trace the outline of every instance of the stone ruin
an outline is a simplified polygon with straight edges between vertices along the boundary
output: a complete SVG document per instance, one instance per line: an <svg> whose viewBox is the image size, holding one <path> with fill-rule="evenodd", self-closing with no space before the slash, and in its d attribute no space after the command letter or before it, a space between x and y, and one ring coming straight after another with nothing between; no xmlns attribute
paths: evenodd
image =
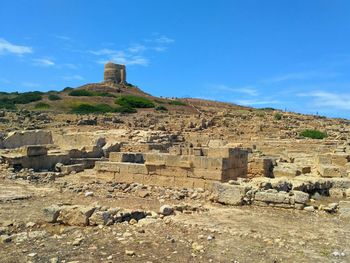
<svg viewBox="0 0 350 263"><path fill-rule="evenodd" d="M125 84L126 82L126 69L125 65L116 64L111 62L105 64L104 73L104 81L105 83L120 84Z"/></svg>
<svg viewBox="0 0 350 263"><path fill-rule="evenodd" d="M90 172L81 174L81 180L90 178L109 182L131 184L135 183L143 185L193 189L198 188L213 192L217 197L216 201L223 204L234 205L263 205L301 209L313 209L314 205L310 205L310 200L319 196L329 196L335 198L342 198L350 196L350 155L347 148L330 152L327 144L322 151L318 145L318 154L301 153L297 150L286 148L276 157L271 153L270 157L261 154L253 148L247 148L240 144L228 144L221 141L211 140L205 146L197 147L183 142L180 137L167 135L160 132L136 133L133 140L128 139L123 141L125 131L111 132L83 132L75 131L60 133L41 130L10 132L0 138L0 153L2 161L15 171L25 169L37 172L54 171L59 171L61 176L82 172L88 168ZM324 211L333 212L337 210L338 206L332 204L325 207L320 206ZM339 202L340 211L344 202Z"/></svg>
<svg viewBox="0 0 350 263"><path fill-rule="evenodd" d="M107 162L96 162L95 170L97 171L97 177L102 177L107 178L112 181L130 183L135 182L150 185L155 185L171 187L202 188L211 190L214 182L227 182L231 180L235 180L239 177L246 177L247 173L247 165L248 151L244 149L234 148L181 148L177 147L170 150L170 153L133 153L117 152L111 153Z"/></svg>

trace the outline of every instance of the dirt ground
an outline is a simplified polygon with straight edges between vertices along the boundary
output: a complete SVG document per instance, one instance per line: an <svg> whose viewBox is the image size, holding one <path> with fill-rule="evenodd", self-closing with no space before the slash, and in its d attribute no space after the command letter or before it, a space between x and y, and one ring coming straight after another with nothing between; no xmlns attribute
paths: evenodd
<svg viewBox="0 0 350 263"><path fill-rule="evenodd" d="M108 195L108 184L104 182L93 183L79 179L78 174L61 178L55 182L40 184L22 180L0 179L0 231L8 231L13 239L8 242L4 241L0 243L0 262L148 262L311 262L350 262L350 223L340 219L338 215L321 212L313 212L265 207L244 206L238 207L223 206L209 202L204 199L186 199L181 201L204 208L198 212L180 213L162 218L147 220L133 225L126 223L115 224L111 226L80 227L46 223L44 219L42 209L53 204L63 203L107 206L158 211L161 204L174 204L180 201L151 194L143 198L131 193L121 191ZM87 189L95 194L89 197L83 195ZM68 184L72 187L61 187Z"/></svg>

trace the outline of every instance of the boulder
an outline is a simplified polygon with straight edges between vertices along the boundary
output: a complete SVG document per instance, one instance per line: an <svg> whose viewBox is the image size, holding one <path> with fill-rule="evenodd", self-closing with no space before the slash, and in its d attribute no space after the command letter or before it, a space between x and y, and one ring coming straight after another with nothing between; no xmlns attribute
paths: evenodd
<svg viewBox="0 0 350 263"><path fill-rule="evenodd" d="M111 214L107 211L97 211L96 213L95 211L89 219L89 224L93 226L96 225L105 225L109 224L112 220Z"/></svg>
<svg viewBox="0 0 350 263"><path fill-rule="evenodd" d="M95 207L91 207L83 206L75 205L77 206L68 206L63 208L60 213L58 220L59 220L64 224L74 226L85 226L89 225L89 220L90 216L94 213Z"/></svg>
<svg viewBox="0 0 350 263"><path fill-rule="evenodd" d="M44 218L45 216L45 221L51 223L56 223L61 211L62 207L56 205L52 205L52 206L44 208L43 210Z"/></svg>
<svg viewBox="0 0 350 263"><path fill-rule="evenodd" d="M293 196L295 203L304 204L308 203L310 199L309 194L305 193L301 191L293 191Z"/></svg>
<svg viewBox="0 0 350 263"><path fill-rule="evenodd" d="M213 189L217 196L217 201L220 203L228 205L241 205L243 204L243 200L245 196L249 189L249 187L238 185L233 185L225 183L216 183L213 185Z"/></svg>

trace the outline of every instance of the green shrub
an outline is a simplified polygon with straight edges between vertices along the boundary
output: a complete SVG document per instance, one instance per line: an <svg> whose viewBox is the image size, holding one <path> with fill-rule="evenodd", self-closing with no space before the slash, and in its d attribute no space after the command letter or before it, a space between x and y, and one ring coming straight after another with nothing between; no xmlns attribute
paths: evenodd
<svg viewBox="0 0 350 263"><path fill-rule="evenodd" d="M137 113L137 110L134 108L122 106L120 107L118 107L114 109L114 112L123 113Z"/></svg>
<svg viewBox="0 0 350 263"><path fill-rule="evenodd" d="M50 105L49 104L42 102L40 102L35 105L35 109L46 109L50 108Z"/></svg>
<svg viewBox="0 0 350 263"><path fill-rule="evenodd" d="M71 96L93 96L93 93L89 91L85 90L73 90L69 92L68 95Z"/></svg>
<svg viewBox="0 0 350 263"><path fill-rule="evenodd" d="M173 101L169 101L168 104L178 106L184 106L188 105L184 102L177 100L171 100Z"/></svg>
<svg viewBox="0 0 350 263"><path fill-rule="evenodd" d="M274 111L275 109L271 107L265 107L263 108L259 108L256 110L269 111Z"/></svg>
<svg viewBox="0 0 350 263"><path fill-rule="evenodd" d="M85 90L81 89L83 90L74 90L68 93L70 94L67 95L72 96L79 96L77 97L84 96L88 96L93 97L97 96L106 97L115 97L115 95L105 92L96 92Z"/></svg>
<svg viewBox="0 0 350 263"><path fill-rule="evenodd" d="M302 131L300 134L300 136L307 138L318 139L323 139L327 137L327 133L316 130L307 129L307 130Z"/></svg>
<svg viewBox="0 0 350 263"><path fill-rule="evenodd" d="M107 104L99 104L95 105L87 104L83 103L72 107L72 113L81 114L99 113L103 113L114 112L115 109L109 105Z"/></svg>
<svg viewBox="0 0 350 263"><path fill-rule="evenodd" d="M63 99L59 96L60 95L55 94L50 94L48 97L48 99L51 101L55 101Z"/></svg>
<svg viewBox="0 0 350 263"><path fill-rule="evenodd" d="M168 111L168 109L164 106L160 105L156 107L155 110L160 111Z"/></svg>
<svg viewBox="0 0 350 263"><path fill-rule="evenodd" d="M274 118L276 120L281 120L282 118L282 114L278 113L275 113Z"/></svg>
<svg viewBox="0 0 350 263"><path fill-rule="evenodd" d="M71 87L67 87L65 88L60 92L68 92L73 90L75 89Z"/></svg>
<svg viewBox="0 0 350 263"><path fill-rule="evenodd" d="M0 99L0 109L16 110L14 109L16 109L16 105L14 104L13 100L12 100L8 98L5 97Z"/></svg>
<svg viewBox="0 0 350 263"><path fill-rule="evenodd" d="M33 102L42 100L42 92L25 92L27 93L22 93L17 96L14 98L12 100L14 104L27 104Z"/></svg>
<svg viewBox="0 0 350 263"><path fill-rule="evenodd" d="M124 107L135 108L151 108L155 107L154 103L150 100L146 98L142 97L135 96L131 95L127 95L125 96L121 96L116 99L115 102L117 104Z"/></svg>

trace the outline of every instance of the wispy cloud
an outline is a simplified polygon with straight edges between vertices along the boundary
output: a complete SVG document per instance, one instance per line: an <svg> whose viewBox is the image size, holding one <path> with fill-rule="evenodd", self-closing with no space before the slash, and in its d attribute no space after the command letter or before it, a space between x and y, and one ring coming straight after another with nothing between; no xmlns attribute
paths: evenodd
<svg viewBox="0 0 350 263"><path fill-rule="evenodd" d="M51 35L51 36L57 39L59 39L65 41L71 41L72 40L71 37L70 37L63 35L58 35L55 34Z"/></svg>
<svg viewBox="0 0 350 263"><path fill-rule="evenodd" d="M251 96L256 96L260 93L257 92L259 91L254 88L248 86L246 87L236 88L232 88L228 86L224 85L212 85L211 88L219 91L232 92L236 93L240 93Z"/></svg>
<svg viewBox="0 0 350 263"><path fill-rule="evenodd" d="M280 103L280 101L272 99L273 100L257 100L241 99L242 100L237 100L234 102L240 105L251 106L265 105L276 104Z"/></svg>
<svg viewBox="0 0 350 263"><path fill-rule="evenodd" d="M105 48L97 50L90 50L87 52L96 56L101 57L96 61L99 63L105 63L108 61L112 61L116 63L128 65L133 65L148 66L150 62L149 57L149 53L153 51L162 52L168 49L168 45L174 42L174 40L165 36L158 36L154 38L142 41L139 43L135 43L131 45L126 48L119 50L109 48Z"/></svg>
<svg viewBox="0 0 350 263"><path fill-rule="evenodd" d="M69 76L63 76L62 79L67 80L85 80L83 79L85 78L80 75L73 75Z"/></svg>
<svg viewBox="0 0 350 263"><path fill-rule="evenodd" d="M273 77L262 80L261 82L266 83L277 83L287 81L296 81L300 80L317 79L333 78L334 77L340 76L341 74L337 72L333 72L323 71L314 70L312 71L296 72L292 73L288 73Z"/></svg>
<svg viewBox="0 0 350 263"><path fill-rule="evenodd" d="M33 49L32 48L28 46L16 45L11 43L4 39L0 38L0 55L9 54L14 54L20 56L26 54L33 53Z"/></svg>
<svg viewBox="0 0 350 263"><path fill-rule="evenodd" d="M37 66L48 67L55 66L55 62L52 61L52 60L45 58L41 58L37 59L33 59L34 64L33 62L33 64Z"/></svg>
<svg viewBox="0 0 350 263"><path fill-rule="evenodd" d="M312 91L314 92L302 93L297 94L297 96L302 97L307 97L312 98L311 104L316 107L329 107L333 109L342 110L350 110L350 93L334 93L327 91Z"/></svg>
<svg viewBox="0 0 350 263"><path fill-rule="evenodd" d="M40 84L31 82L22 82L21 85L25 87L32 88L39 88L40 86Z"/></svg>

